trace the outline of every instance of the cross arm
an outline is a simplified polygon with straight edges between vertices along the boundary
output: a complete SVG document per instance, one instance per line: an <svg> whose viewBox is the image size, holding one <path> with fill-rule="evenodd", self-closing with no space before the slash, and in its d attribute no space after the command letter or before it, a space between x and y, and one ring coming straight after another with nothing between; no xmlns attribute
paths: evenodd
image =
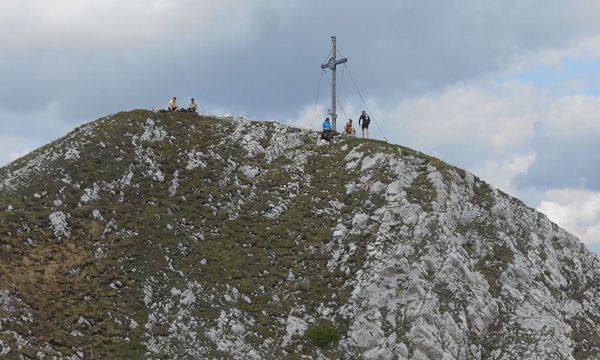
<svg viewBox="0 0 600 360"><path fill-rule="evenodd" d="M321 69L323 69L328 68L332 70L336 67L336 65L342 64L347 62L348 60L347 58L343 58L339 60L336 60L336 59L332 57L327 63L321 65Z"/></svg>

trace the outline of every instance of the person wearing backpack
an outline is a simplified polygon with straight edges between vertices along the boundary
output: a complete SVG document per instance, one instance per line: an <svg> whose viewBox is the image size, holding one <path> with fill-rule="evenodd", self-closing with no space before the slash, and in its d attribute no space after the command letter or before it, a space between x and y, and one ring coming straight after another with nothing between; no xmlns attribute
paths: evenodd
<svg viewBox="0 0 600 360"><path fill-rule="evenodd" d="M369 115L363 110L361 115L359 119L359 126L361 126L362 130L362 138L368 138L368 128L371 120L370 119Z"/></svg>

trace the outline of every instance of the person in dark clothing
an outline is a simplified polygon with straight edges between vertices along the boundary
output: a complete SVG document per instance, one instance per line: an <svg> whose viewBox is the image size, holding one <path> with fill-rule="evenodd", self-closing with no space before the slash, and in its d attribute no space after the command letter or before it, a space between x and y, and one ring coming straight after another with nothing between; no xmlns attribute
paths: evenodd
<svg viewBox="0 0 600 360"><path fill-rule="evenodd" d="M361 115L359 119L359 125L362 129L362 137L364 138L368 138L368 128L371 120L370 119L369 115L363 110Z"/></svg>

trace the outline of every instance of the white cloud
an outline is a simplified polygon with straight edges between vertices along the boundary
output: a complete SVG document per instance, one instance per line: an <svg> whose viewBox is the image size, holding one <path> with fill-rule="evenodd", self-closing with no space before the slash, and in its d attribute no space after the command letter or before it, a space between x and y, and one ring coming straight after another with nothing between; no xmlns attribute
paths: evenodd
<svg viewBox="0 0 600 360"><path fill-rule="evenodd" d="M394 129L398 133L408 133L416 139L417 144L427 147L435 145L456 143L461 144L469 143L490 146L494 151L503 152L528 142L533 136L535 123L539 121L544 112L546 97L537 93L533 87L515 83L507 83L503 85L473 83L457 85L439 94L430 94L401 102L396 109L389 110L381 118L388 119L384 125L389 129Z"/></svg>
<svg viewBox="0 0 600 360"><path fill-rule="evenodd" d="M537 208L537 210L547 215L549 219L576 235L585 243L593 243L600 244L600 192L596 192L580 189L553 189L544 193L543 200Z"/></svg>
<svg viewBox="0 0 600 360"><path fill-rule="evenodd" d="M295 126L303 128L320 129L322 122L324 118L322 117L327 111L323 105L321 104L314 106L307 106L302 109L297 115L289 119L286 119L287 122Z"/></svg>
<svg viewBox="0 0 600 360"><path fill-rule="evenodd" d="M460 84L449 88L439 94L429 94L399 101L397 107L377 109L379 123L393 141L409 139L412 145L424 150L434 151L437 146L448 145L482 147L496 155L506 155L531 149L533 139L539 136L551 141L596 136L600 136L600 124L598 113L600 106L600 96L579 95L552 97L531 85L510 81L502 84L477 82Z"/></svg>
<svg viewBox="0 0 600 360"><path fill-rule="evenodd" d="M475 173L487 182L500 189L514 196L518 196L518 190L514 187L513 182L514 178L520 174L526 173L529 168L536 158L536 154L533 150L525 154L513 154L509 157L501 161L486 161L482 164L475 167L473 171Z"/></svg>

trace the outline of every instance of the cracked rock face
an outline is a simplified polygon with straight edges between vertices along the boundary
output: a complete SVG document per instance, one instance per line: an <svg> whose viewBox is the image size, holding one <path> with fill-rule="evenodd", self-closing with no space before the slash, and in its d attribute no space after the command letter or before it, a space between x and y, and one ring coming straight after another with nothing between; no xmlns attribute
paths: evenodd
<svg viewBox="0 0 600 360"><path fill-rule="evenodd" d="M408 148L338 135L332 143L321 143L318 133L275 123L207 117L184 113L156 114L144 110L104 117L0 169L0 357L16 358L97 359L113 358L266 359L600 359L600 269L598 260L577 239L531 208L479 180L476 176Z"/></svg>

